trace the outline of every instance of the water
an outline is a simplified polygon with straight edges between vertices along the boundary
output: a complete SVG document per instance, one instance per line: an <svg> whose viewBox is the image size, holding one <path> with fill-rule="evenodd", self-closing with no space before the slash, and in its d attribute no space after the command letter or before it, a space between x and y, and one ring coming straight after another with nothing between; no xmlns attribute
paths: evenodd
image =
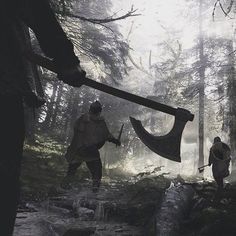
<svg viewBox="0 0 236 236"><path fill-rule="evenodd" d="M104 203L106 202L102 201L98 201L98 203L95 211L94 218L96 221L105 221L105 214Z"/></svg>

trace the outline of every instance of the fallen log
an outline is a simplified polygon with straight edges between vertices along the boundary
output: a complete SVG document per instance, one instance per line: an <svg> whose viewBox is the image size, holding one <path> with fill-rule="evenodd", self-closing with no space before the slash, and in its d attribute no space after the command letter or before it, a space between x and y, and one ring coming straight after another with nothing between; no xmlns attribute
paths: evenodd
<svg viewBox="0 0 236 236"><path fill-rule="evenodd" d="M155 218L156 222L156 231L155 235L158 236L177 236L179 232L181 222L189 211L191 205L191 201L194 195L194 191L192 187L189 185L185 185L179 184L175 185L172 183L170 187L166 190L161 206L157 213Z"/></svg>

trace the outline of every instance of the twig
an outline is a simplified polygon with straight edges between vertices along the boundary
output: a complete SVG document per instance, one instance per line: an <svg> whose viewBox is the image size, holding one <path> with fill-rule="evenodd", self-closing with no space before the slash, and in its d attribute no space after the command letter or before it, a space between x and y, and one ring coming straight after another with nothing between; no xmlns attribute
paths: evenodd
<svg viewBox="0 0 236 236"><path fill-rule="evenodd" d="M73 14L74 13L68 13L67 11L66 16L75 18L95 24L102 24L112 22L119 20L122 20L129 17L132 17L142 15L140 14L135 13L138 9L133 10L133 8L130 8L132 9L125 14L119 17L113 18L114 17L110 17L103 19L89 18Z"/></svg>
<svg viewBox="0 0 236 236"><path fill-rule="evenodd" d="M215 12L217 4L220 0L217 0L214 5L214 6L212 14L213 20L214 22Z"/></svg>
<svg viewBox="0 0 236 236"><path fill-rule="evenodd" d="M230 11L231 12L234 1L235 0L231 0L229 5L226 12L226 10L225 10L220 0L217 0L214 5L213 11L212 14L213 20L214 22L215 13L217 4L219 4L220 7L225 16L225 17L229 17L230 19L234 19L233 18L229 16Z"/></svg>

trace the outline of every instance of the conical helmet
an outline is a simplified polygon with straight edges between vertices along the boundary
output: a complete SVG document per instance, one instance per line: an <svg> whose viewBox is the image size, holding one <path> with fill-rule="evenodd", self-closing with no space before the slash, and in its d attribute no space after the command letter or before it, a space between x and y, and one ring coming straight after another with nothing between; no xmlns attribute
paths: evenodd
<svg viewBox="0 0 236 236"><path fill-rule="evenodd" d="M102 106L100 102L96 100L96 101L91 104L90 107L90 111L89 109L90 112L95 114L98 113L102 111Z"/></svg>

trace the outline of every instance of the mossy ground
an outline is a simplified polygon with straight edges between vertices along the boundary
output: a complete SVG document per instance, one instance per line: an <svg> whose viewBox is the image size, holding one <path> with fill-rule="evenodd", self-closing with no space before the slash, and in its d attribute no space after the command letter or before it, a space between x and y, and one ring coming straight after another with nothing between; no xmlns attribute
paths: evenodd
<svg viewBox="0 0 236 236"><path fill-rule="evenodd" d="M37 141L34 145L25 144L22 163L21 180L21 198L23 201L32 200L40 201L45 199L48 195L53 194L57 194L57 189L66 173L68 165L64 157L64 155L67 147L62 145L58 142L49 138L38 137ZM78 179L89 177L89 174L86 168L82 165L79 170L77 174Z"/></svg>

